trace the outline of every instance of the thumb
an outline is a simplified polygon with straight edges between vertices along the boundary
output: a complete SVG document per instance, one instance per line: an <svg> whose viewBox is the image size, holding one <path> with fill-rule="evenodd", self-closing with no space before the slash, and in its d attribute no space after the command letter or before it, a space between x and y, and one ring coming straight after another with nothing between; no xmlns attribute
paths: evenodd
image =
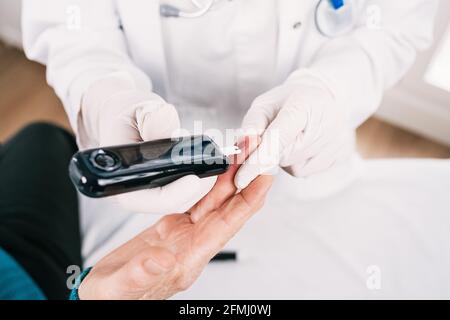
<svg viewBox="0 0 450 320"><path fill-rule="evenodd" d="M261 144L259 146L248 158L241 166L238 170L234 178L234 184L239 189L244 189L257 177L262 174L274 174L279 162L279 155L280 153L278 145L278 141L274 141L270 131L266 131L263 136Z"/></svg>
<svg viewBox="0 0 450 320"><path fill-rule="evenodd" d="M248 184L261 174L274 174L278 167L282 156L292 145L301 130L304 126L307 120L307 115L298 111L297 109L289 107L283 107L278 114L263 134L262 141L258 148L250 156L244 164L240 168L235 177L235 183L238 189L242 189L248 186Z"/></svg>
<svg viewBox="0 0 450 320"><path fill-rule="evenodd" d="M172 133L180 127L180 123L177 112L173 106L167 103L160 97L150 92L137 92L132 91L117 95L111 103L111 110L109 116L106 120L100 122L99 139L101 146L110 145L126 144L171 137Z"/></svg>
<svg viewBox="0 0 450 320"><path fill-rule="evenodd" d="M242 121L242 128L244 131L244 135L260 135L260 137L276 116L285 98L285 91L283 87L277 87L261 95L254 100L250 108Z"/></svg>
<svg viewBox="0 0 450 320"><path fill-rule="evenodd" d="M148 141L166 138L170 138L180 127L180 122L178 114L174 106L163 102L155 105L151 103L148 103L140 107L136 111L136 122L138 130L143 141Z"/></svg>

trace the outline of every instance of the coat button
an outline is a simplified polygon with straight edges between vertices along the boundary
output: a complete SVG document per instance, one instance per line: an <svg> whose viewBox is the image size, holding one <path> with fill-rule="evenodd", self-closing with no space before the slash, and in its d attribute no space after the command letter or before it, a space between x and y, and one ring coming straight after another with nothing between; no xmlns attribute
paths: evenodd
<svg viewBox="0 0 450 320"><path fill-rule="evenodd" d="M301 21L297 21L299 22L294 23L292 27L294 29L298 29L302 26L302 22Z"/></svg>

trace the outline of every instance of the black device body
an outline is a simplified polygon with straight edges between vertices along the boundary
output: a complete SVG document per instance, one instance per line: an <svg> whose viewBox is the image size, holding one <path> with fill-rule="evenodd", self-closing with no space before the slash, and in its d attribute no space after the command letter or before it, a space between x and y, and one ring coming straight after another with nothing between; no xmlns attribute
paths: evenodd
<svg viewBox="0 0 450 320"><path fill-rule="evenodd" d="M187 175L196 175L201 178L222 174L228 169L229 163L227 158L211 138L203 135L151 141L134 144L99 148L77 152L73 157L69 166L69 174L72 181L79 191L87 196L96 198L163 186Z"/></svg>

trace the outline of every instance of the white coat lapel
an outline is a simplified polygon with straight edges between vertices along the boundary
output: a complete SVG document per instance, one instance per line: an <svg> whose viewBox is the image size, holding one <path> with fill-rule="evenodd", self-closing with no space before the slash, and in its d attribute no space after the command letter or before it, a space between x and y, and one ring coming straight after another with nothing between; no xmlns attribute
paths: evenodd
<svg viewBox="0 0 450 320"><path fill-rule="evenodd" d="M162 96L166 96L167 80L167 70L161 26L161 18L159 12L159 1L149 0L137 0L137 5L130 5L130 0L117 0L119 14L126 25L131 30L124 30L127 34L130 50L136 63L151 77L154 91Z"/></svg>
<svg viewBox="0 0 450 320"><path fill-rule="evenodd" d="M278 45L277 68L277 82L280 83L289 75L294 64L295 58L298 53L302 33L305 28L303 25L306 20L306 16L310 10L308 10L315 1L307 0L279 0L279 24Z"/></svg>

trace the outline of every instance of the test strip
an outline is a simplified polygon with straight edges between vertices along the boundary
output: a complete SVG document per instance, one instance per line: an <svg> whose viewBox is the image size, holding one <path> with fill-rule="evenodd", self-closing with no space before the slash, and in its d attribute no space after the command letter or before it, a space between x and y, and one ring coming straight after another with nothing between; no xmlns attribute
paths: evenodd
<svg viewBox="0 0 450 320"><path fill-rule="evenodd" d="M222 153L226 156L236 155L241 153L242 151L236 146L228 146L230 147L226 147L222 148Z"/></svg>

